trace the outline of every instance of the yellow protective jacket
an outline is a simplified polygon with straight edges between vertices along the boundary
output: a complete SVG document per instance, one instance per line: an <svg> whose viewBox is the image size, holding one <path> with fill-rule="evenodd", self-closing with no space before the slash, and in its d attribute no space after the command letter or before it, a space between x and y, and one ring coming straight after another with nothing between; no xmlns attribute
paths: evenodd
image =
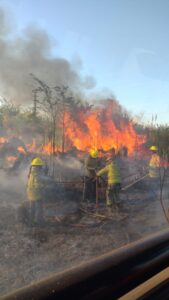
<svg viewBox="0 0 169 300"><path fill-rule="evenodd" d="M29 201L38 201L43 199L44 193L44 181L42 173L41 175L41 170L36 169L36 167L34 167L31 171L28 179L27 186L27 197Z"/></svg>
<svg viewBox="0 0 169 300"><path fill-rule="evenodd" d="M158 154L153 154L149 162L149 177L154 178L160 177L159 176L159 172L160 162L160 158Z"/></svg>
<svg viewBox="0 0 169 300"><path fill-rule="evenodd" d="M109 163L106 167L105 167L98 172L97 171L97 176L100 176L106 174L107 176L108 187L109 186L110 186L117 183L121 183L120 172L118 167L116 163L114 162Z"/></svg>

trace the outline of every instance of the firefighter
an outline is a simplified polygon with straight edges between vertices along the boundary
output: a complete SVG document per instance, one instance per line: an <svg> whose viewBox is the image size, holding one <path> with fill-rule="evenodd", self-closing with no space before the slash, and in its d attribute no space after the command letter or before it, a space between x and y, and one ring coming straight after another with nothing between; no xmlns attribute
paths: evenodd
<svg viewBox="0 0 169 300"><path fill-rule="evenodd" d="M42 225L44 220L43 213L43 208L44 192L45 184L43 168L44 164L42 160L38 157L37 157L32 160L29 175L28 174L27 191L28 206L29 214L29 226L37 224Z"/></svg>
<svg viewBox="0 0 169 300"><path fill-rule="evenodd" d="M85 199L91 201L91 200L95 200L96 196L96 170L98 166L98 150L93 148L89 150L89 155L85 161Z"/></svg>
<svg viewBox="0 0 169 300"><path fill-rule="evenodd" d="M149 178L156 179L154 178L158 179L159 177L160 160L160 158L158 154L158 148L155 146L151 146L150 148L152 155L149 162Z"/></svg>
<svg viewBox="0 0 169 300"><path fill-rule="evenodd" d="M158 154L158 150L157 146L154 145L149 148L151 153L151 156L148 165L148 177L147 184L146 182L149 192L149 198L152 199L150 198L158 197L159 190L160 184L160 170L161 160Z"/></svg>
<svg viewBox="0 0 169 300"><path fill-rule="evenodd" d="M105 174L107 177L106 199L106 203L107 207L111 207L113 204L114 209L117 210L117 204L119 201L119 192L121 188L121 184L120 171L118 166L115 160L115 155L111 155L113 156L107 158L106 161L107 161L107 165L96 174L97 176L101 176Z"/></svg>

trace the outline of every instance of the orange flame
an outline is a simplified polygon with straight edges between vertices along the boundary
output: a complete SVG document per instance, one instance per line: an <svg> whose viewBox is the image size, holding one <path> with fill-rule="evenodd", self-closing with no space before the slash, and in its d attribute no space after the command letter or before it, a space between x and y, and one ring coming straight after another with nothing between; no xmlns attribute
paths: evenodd
<svg viewBox="0 0 169 300"><path fill-rule="evenodd" d="M23 147L19 147L17 148L18 152L25 154L26 154L26 153Z"/></svg>
<svg viewBox="0 0 169 300"><path fill-rule="evenodd" d="M7 139L3 137L0 137L0 144L4 144L6 141L7 143Z"/></svg>
<svg viewBox="0 0 169 300"><path fill-rule="evenodd" d="M31 152L37 151L36 150L36 141L33 137L32 143L30 144L28 144L26 145L28 150Z"/></svg>
<svg viewBox="0 0 169 300"><path fill-rule="evenodd" d="M114 101L108 101L101 107L97 107L91 110L87 110L83 109L79 110L76 114L72 116L68 111L65 111L64 116L64 122L61 122L60 131L63 132L64 140L64 153L73 148L82 151L87 151L91 148L96 148L102 150L107 151L113 148L118 150L122 147L127 147L130 156L136 150L146 141L146 137L140 134L136 133L133 122L125 119L122 114L119 114L119 118L117 113L119 108L118 104ZM55 152L63 151L61 145L57 145L54 149L51 142L38 146L35 139L33 139L32 144L26 145L29 152L40 152L44 153L49 154L53 153L53 149ZM24 147L18 147L19 152L25 153ZM6 142L6 138L0 137L0 143ZM64 123L64 129L61 127ZM58 144L58 141L55 143Z"/></svg>
<svg viewBox="0 0 169 300"><path fill-rule="evenodd" d="M130 121L126 122L124 119L118 120L118 127L115 123L112 118L113 109L110 105L105 109L100 109L90 112L86 115L81 113L81 112L76 116L76 120L73 120L67 112L67 124L69 124L65 131L65 138L69 144L76 147L79 150L86 151L91 147L107 151L113 148L113 147L117 150L126 145L129 154L132 154L137 148L139 146L145 142L145 137L136 133L134 129L134 124Z"/></svg>
<svg viewBox="0 0 169 300"><path fill-rule="evenodd" d="M17 157L13 156L8 156L7 155L6 160L9 162L13 161L12 162L16 161Z"/></svg>

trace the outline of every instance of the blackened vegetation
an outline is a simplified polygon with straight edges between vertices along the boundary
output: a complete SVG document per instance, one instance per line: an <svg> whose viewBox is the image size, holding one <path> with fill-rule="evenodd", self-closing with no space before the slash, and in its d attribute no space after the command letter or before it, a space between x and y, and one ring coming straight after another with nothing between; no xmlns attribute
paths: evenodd
<svg viewBox="0 0 169 300"><path fill-rule="evenodd" d="M15 289L49 276L55 273L76 265L91 258L95 257L148 235L166 227L167 226L157 197L158 189L155 191L151 191L146 181L140 183L121 193L120 211L127 216L119 220L113 213L109 214L106 210L104 201L99 200L99 208L93 211L94 203L89 205L87 213L83 211L79 212L79 206L74 199L73 189L65 200L62 193L62 185L60 185L60 190L55 191L56 202L50 201L46 198L45 208L46 220L45 227L36 227L30 228L26 226L18 220L18 209L21 203L25 200L24 185L19 177L11 177L10 182L5 176L3 189L1 186L0 205L0 225L1 245L0 252L1 274L1 284L0 293L4 294ZM1 173L1 185L3 177ZM66 183L64 186L66 191ZM74 190L76 193L76 186Z"/></svg>

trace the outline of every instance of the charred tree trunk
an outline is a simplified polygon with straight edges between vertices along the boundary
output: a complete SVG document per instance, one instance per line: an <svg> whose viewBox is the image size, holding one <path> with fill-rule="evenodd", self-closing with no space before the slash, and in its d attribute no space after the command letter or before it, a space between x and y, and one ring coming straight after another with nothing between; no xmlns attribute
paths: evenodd
<svg viewBox="0 0 169 300"><path fill-rule="evenodd" d="M65 151L65 110L63 110L62 126L62 153L66 152Z"/></svg>
<svg viewBox="0 0 169 300"><path fill-rule="evenodd" d="M56 145L56 133L55 122L55 118L52 123L52 154L55 155Z"/></svg>

